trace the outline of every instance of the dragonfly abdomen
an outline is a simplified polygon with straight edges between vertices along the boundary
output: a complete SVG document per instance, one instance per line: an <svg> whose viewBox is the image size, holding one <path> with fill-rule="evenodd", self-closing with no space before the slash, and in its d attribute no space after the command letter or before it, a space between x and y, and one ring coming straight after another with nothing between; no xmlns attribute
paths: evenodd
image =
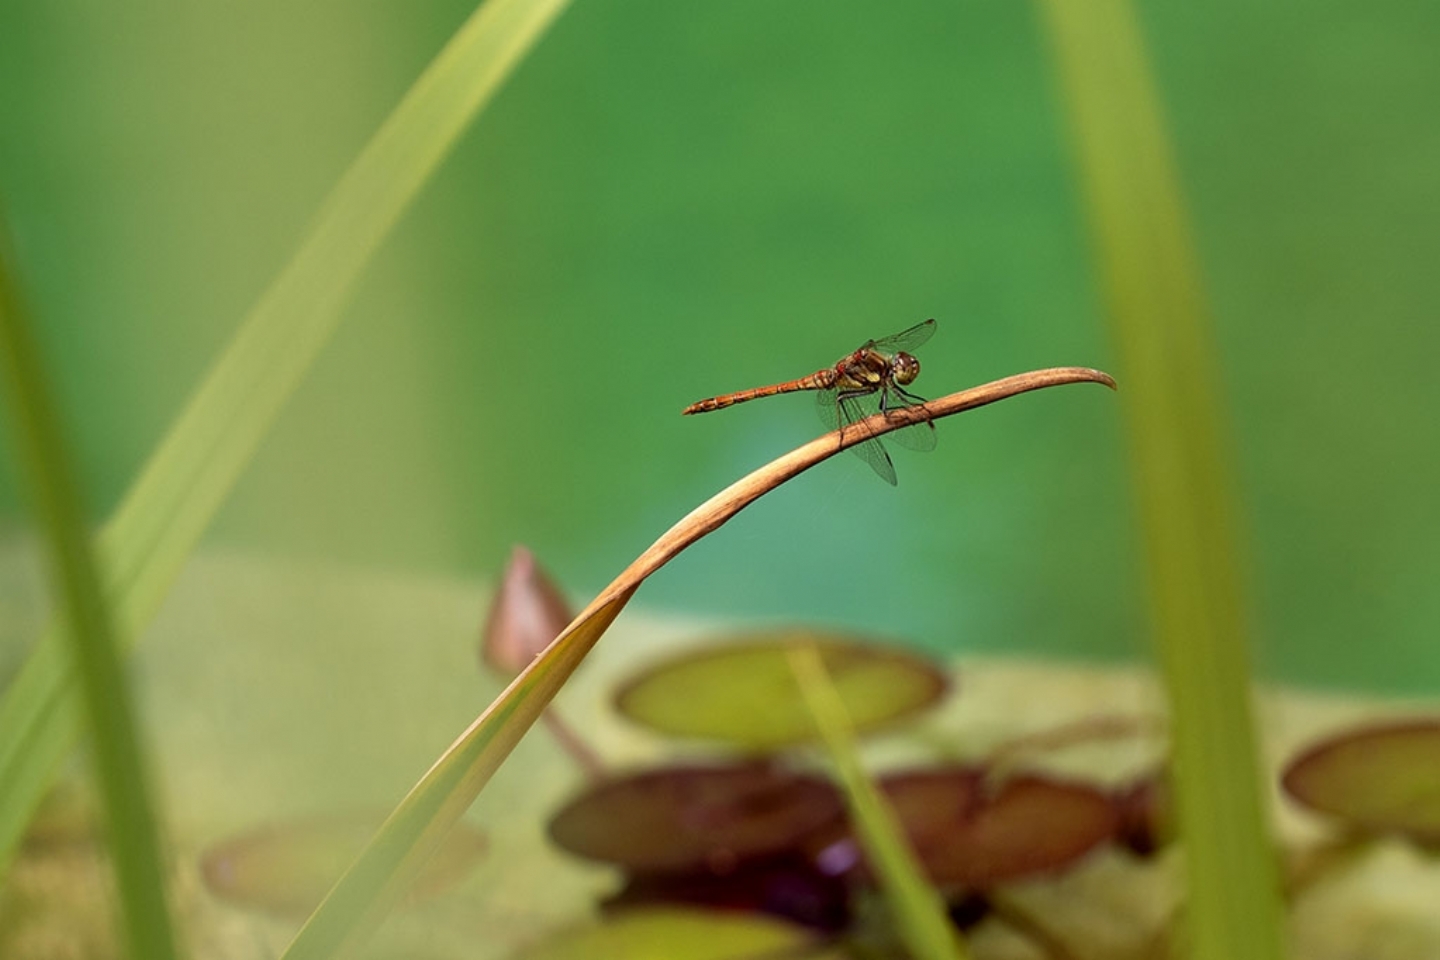
<svg viewBox="0 0 1440 960"><path fill-rule="evenodd" d="M834 385L837 375L835 368L827 368L803 378L730 393L702 400L688 406L682 412L683 416L713 411L758 398L791 392L828 389Z"/></svg>

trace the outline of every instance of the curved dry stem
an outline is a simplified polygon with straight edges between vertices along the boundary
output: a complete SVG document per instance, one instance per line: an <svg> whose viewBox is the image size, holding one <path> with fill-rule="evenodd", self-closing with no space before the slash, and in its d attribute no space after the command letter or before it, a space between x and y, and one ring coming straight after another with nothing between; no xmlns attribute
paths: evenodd
<svg viewBox="0 0 1440 960"><path fill-rule="evenodd" d="M583 619L587 612L644 580L688 546L725 523L746 506L776 487L837 453L872 438L927 420L938 420L1023 393L1047 387L1084 382L1099 383L1116 390L1115 380L1105 372L1084 367L1059 367L1018 374L929 401L924 404L876 414L845 429L828 433L763 466L703 503L664 534L584 610L577 619Z"/></svg>

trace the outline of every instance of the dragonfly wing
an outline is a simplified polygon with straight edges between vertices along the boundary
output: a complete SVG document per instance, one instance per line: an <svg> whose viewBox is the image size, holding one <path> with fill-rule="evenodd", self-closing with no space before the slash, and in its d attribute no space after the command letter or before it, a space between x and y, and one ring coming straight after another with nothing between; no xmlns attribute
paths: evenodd
<svg viewBox="0 0 1440 960"><path fill-rule="evenodd" d="M815 395L817 413L824 424L831 430L838 429L840 425L840 416L839 403L836 389L818 390Z"/></svg>
<svg viewBox="0 0 1440 960"><path fill-rule="evenodd" d="M928 341L934 334L937 322L931 318L902 332L874 341L871 346L882 353L891 354L902 351L912 352Z"/></svg>
<svg viewBox="0 0 1440 960"><path fill-rule="evenodd" d="M920 452L928 452L934 450L936 446L936 431L932 422L924 421L894 431L885 435L885 439L892 440L898 445L908 449Z"/></svg>
<svg viewBox="0 0 1440 960"><path fill-rule="evenodd" d="M883 479L892 486L898 483L893 463L878 436L869 435L867 439L848 448L853 453L860 457ZM832 401L837 416L847 431L854 430L869 431L859 423L871 412L861 400L870 398L849 397L840 399L836 402Z"/></svg>

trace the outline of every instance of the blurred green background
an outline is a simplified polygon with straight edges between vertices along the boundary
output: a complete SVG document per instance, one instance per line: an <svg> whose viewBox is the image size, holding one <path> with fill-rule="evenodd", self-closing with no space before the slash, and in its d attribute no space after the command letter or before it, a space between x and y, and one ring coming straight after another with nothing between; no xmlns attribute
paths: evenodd
<svg viewBox="0 0 1440 960"><path fill-rule="evenodd" d="M1089 386L1039 393L944 423L935 453L895 452L901 487L892 490L847 456L778 490L666 569L641 593L648 606L703 616L815 621L871 629L948 654L980 650L1106 658L1146 655L1142 570L1128 491L1118 405L1126 372L1113 366L1073 177L1064 119L1035 9L1025 4L580 0L555 25L422 195L358 288L345 325L210 533L209 545L281 556L488 578L523 541L583 599L696 502L821 430L807 398L784 397L697 419L678 410L706 395L801 375L876 337L934 315L941 325L916 387L928 397L1029 368L1080 363L1109 368L1123 383L1119 397ZM1440 6L1146 3L1139 8L1168 111L1217 325L1251 569L1256 655L1267 678L1404 691L1440 688L1440 384L1430 374L1440 331ZM110 510L261 289L284 263L327 190L472 6L464 2L186 4L0 1L0 189L78 448L97 522ZM23 529L25 508L10 459L0 460L0 516L8 531Z"/></svg>

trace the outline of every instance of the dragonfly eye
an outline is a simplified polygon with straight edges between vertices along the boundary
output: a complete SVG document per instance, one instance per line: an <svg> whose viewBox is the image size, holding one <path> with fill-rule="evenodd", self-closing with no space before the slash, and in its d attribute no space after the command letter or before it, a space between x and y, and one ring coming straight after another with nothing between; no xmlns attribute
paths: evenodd
<svg viewBox="0 0 1440 960"><path fill-rule="evenodd" d="M918 376L920 369L919 361L913 356L907 353L902 352L896 354L892 362L893 370L893 375L895 382L903 386L912 383Z"/></svg>

